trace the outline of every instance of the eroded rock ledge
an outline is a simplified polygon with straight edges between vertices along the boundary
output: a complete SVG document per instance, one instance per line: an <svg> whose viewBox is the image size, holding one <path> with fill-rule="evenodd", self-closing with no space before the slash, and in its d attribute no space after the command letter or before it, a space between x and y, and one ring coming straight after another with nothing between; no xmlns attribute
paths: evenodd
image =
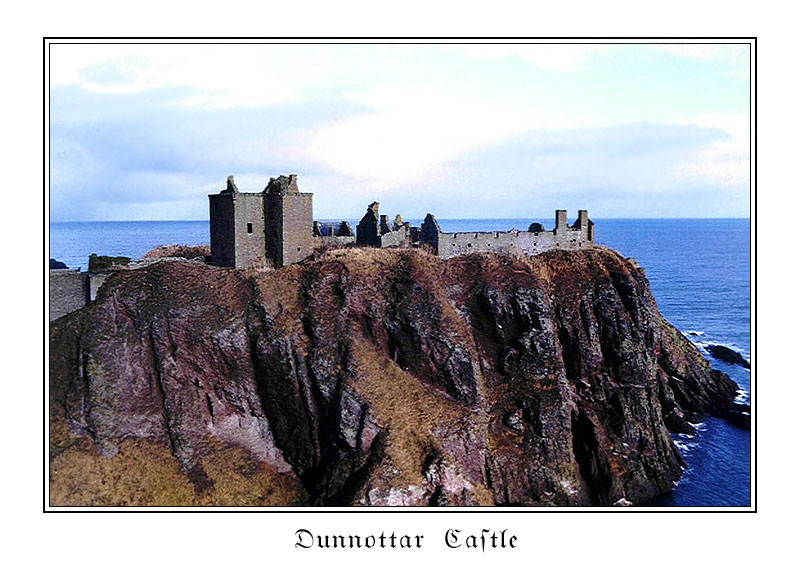
<svg viewBox="0 0 800 570"><path fill-rule="evenodd" d="M553 251L530 259L481 254L444 261L418 250L338 250L277 271L246 272L175 260L117 274L107 280L94 304L51 324L51 501L58 504L568 505L636 504L671 489L685 465L669 431L690 432L699 414L732 415L737 387L725 374L712 369L696 348L660 316L643 271L614 251L599 248L580 252Z"/></svg>

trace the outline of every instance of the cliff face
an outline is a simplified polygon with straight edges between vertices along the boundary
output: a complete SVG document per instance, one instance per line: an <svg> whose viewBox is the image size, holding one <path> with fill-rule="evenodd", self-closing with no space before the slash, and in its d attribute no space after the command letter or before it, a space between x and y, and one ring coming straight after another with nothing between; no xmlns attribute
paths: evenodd
<svg viewBox="0 0 800 570"><path fill-rule="evenodd" d="M737 386L723 374L712 370L694 346L660 316L644 275L616 252L598 248L580 252L555 251L523 260L483 253L444 261L418 250L339 250L278 271L245 272L186 262L164 262L109 278L94 304L51 325L51 501L55 504L212 504L431 505L610 505L623 498L635 503L670 490L685 465L668 431L691 431L698 414L731 415Z"/></svg>

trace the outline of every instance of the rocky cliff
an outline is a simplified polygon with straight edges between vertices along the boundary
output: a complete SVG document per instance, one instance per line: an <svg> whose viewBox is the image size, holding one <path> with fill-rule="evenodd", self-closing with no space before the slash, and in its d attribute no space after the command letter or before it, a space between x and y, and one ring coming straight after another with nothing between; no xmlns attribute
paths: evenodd
<svg viewBox="0 0 800 570"><path fill-rule="evenodd" d="M580 252L553 251L530 259L483 254L443 261L420 250L337 250L277 271L244 271L216 268L196 262L164 262L109 277L93 304L50 325L51 504L454 505L605 505L640 502L671 489L685 465L669 431L690 432L699 414L734 415L735 383L709 365L694 346L661 317L642 271L612 250L597 248Z"/></svg>

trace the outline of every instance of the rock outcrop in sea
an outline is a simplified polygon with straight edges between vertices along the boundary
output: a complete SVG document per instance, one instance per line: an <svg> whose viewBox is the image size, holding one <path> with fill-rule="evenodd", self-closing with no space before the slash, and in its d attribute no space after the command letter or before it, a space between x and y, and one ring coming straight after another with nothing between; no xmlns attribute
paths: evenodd
<svg viewBox="0 0 800 570"><path fill-rule="evenodd" d="M216 268L196 261L165 261L109 276L93 304L50 324L51 504L395 505L634 505L672 489L686 465L669 432L690 433L702 414L730 417L739 413L733 402L739 387L724 374L713 369L696 348L660 315L643 271L616 252L601 247L579 252L553 251L531 258L481 254L443 260L419 250L336 249L279 270L250 271Z"/></svg>
<svg viewBox="0 0 800 570"><path fill-rule="evenodd" d="M730 364L740 365L746 369L750 369L750 363L738 352L724 345L712 344L707 344L705 347L709 354L713 357Z"/></svg>

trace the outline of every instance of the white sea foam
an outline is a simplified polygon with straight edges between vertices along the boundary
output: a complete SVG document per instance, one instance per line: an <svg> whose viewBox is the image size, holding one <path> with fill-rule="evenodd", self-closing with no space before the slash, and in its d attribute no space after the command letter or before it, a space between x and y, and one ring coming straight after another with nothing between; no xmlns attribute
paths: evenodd
<svg viewBox="0 0 800 570"><path fill-rule="evenodd" d="M697 444L684 441L682 441L679 439L674 439L673 441L677 448L682 452L686 453L690 451L697 446Z"/></svg>

